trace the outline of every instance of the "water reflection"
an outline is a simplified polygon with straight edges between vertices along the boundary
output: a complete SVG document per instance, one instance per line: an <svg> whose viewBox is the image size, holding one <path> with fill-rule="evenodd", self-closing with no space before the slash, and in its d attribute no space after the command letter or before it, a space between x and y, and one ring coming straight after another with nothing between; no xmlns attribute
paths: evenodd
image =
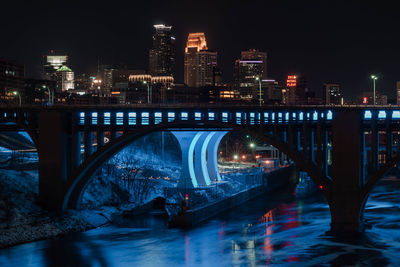
<svg viewBox="0 0 400 267"><path fill-rule="evenodd" d="M324 235L329 230L330 216L327 204L319 197L297 200L290 194L269 195L257 199L195 228L188 230L168 229L164 219L150 216L118 221L113 225L66 237L23 245L0 251L0 266L167 266L291 266L295 265L308 266L340 266L344 265L361 266L397 266L400 261L400 184L397 179L382 184L372 195L367 204L366 218L374 227L363 235L356 238L340 238Z"/></svg>

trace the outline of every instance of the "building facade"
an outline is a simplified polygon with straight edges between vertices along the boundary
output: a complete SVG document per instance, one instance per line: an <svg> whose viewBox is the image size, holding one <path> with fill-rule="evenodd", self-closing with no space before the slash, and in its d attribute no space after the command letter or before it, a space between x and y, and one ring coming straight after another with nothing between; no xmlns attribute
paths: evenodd
<svg viewBox="0 0 400 267"><path fill-rule="evenodd" d="M253 49L241 52L241 58L235 61L234 72L234 82L239 94L241 99L246 101L250 101L254 100L253 87L259 84L257 79L263 80L267 80L267 53L263 52Z"/></svg>
<svg viewBox="0 0 400 267"><path fill-rule="evenodd" d="M0 88L1 102L4 103L17 102L16 96L17 92L21 96L23 94L25 86L25 70L24 66L11 61L0 59Z"/></svg>
<svg viewBox="0 0 400 267"><path fill-rule="evenodd" d="M215 69L217 65L217 52L208 50L201 50L197 53L196 58L196 87L209 86L214 85L215 81Z"/></svg>
<svg viewBox="0 0 400 267"><path fill-rule="evenodd" d="M64 66L68 66L68 56L66 55L56 55L53 50L51 50L51 54L49 55L44 56L43 71L43 73L42 78L46 80L56 80L57 73L56 72L60 67Z"/></svg>
<svg viewBox="0 0 400 267"><path fill-rule="evenodd" d="M175 38L171 34L172 26L168 26L161 24L157 25L154 25L155 32L153 36L153 45L149 52L149 71L152 76L174 76L175 62Z"/></svg>
<svg viewBox="0 0 400 267"><path fill-rule="evenodd" d="M202 50L208 50L205 35L202 31L197 33L189 33L185 49L184 60L184 83L190 87L196 87L197 81L196 83L197 77L197 63L198 59L197 57L197 53Z"/></svg>
<svg viewBox="0 0 400 267"><path fill-rule="evenodd" d="M70 90L74 90L75 86L74 81L74 73L71 69L66 66L62 66L56 70L56 82L57 80L56 91L59 92L64 92Z"/></svg>
<svg viewBox="0 0 400 267"><path fill-rule="evenodd" d="M400 105L400 81L397 81L396 84L396 88L397 96L396 94L397 98L397 105Z"/></svg>
<svg viewBox="0 0 400 267"><path fill-rule="evenodd" d="M286 85L286 91L287 89L286 96L286 104L291 105L299 105L308 104L307 95L308 90L307 87L307 81L305 77L304 76L294 75L289 75L287 76Z"/></svg>
<svg viewBox="0 0 400 267"><path fill-rule="evenodd" d="M336 83L325 83L323 86L323 103L326 105L340 105L341 103L341 99L342 97L340 89L340 85Z"/></svg>

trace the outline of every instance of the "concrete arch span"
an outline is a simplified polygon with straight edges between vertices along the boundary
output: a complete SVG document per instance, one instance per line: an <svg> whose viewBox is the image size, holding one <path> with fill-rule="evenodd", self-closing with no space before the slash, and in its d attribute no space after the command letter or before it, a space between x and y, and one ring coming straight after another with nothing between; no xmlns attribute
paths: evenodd
<svg viewBox="0 0 400 267"><path fill-rule="evenodd" d="M179 186L185 187L196 186L207 186L213 181L221 179L218 171L217 154L218 146L224 135L230 131L236 131L257 136L258 139L270 144L278 149L289 157L301 168L309 174L316 184L321 185L328 186L330 180L322 174L314 164L311 164L304 159L300 153L281 142L272 136L267 135L261 132L238 126L232 125L228 125L225 129L212 124L194 128L190 125L159 124L151 127L139 128L132 132L128 132L99 148L84 161L62 185L63 190L54 190L54 187L48 190L51 195L46 197L52 197L52 201L60 203L58 207L63 210L70 208L79 208L83 193L93 175L103 163L119 151L137 139L152 132L161 131L170 131L177 138L179 143L182 148L183 168L184 173L180 182ZM324 195L329 198L326 190ZM42 201L50 201L43 198ZM50 178L54 180L52 175Z"/></svg>
<svg viewBox="0 0 400 267"><path fill-rule="evenodd" d="M189 188L210 185L213 181L217 181L221 180L218 168L217 155L218 147L221 140L229 131L170 131L177 139L181 147L182 155L182 166L181 177L178 184L178 187L183 188Z"/></svg>

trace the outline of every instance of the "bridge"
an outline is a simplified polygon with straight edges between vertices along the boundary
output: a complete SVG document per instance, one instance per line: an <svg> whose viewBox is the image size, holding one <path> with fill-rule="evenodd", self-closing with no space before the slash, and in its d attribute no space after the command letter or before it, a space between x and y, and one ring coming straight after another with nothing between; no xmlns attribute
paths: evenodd
<svg viewBox="0 0 400 267"><path fill-rule="evenodd" d="M78 208L84 189L99 167L113 155L136 139L156 131L171 131L177 138L181 147L183 167L179 186L199 186L208 185L211 181L220 179L217 164L217 151L220 140L228 131L238 131L253 135L258 139L275 147L285 154L312 178L324 195L330 207L332 231L360 231L363 227L363 216L365 204L372 189L382 176L400 160L400 108L390 107L341 107L307 106L292 107L280 106L250 107L210 107L104 106L85 106L79 107L55 106L46 108L22 107L0 108L0 131L25 130L31 137L38 150L39 160L39 200L43 206L51 210L65 210L71 208Z"/></svg>

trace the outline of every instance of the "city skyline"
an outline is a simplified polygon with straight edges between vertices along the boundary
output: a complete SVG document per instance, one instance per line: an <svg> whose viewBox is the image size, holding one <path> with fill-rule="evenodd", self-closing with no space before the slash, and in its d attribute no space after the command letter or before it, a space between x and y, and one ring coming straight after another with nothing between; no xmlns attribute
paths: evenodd
<svg viewBox="0 0 400 267"><path fill-rule="evenodd" d="M393 99L396 91L396 82L400 76L396 67L400 52L396 45L396 38L393 34L399 21L390 5L383 3L378 3L354 1L346 4L328 1L304 3L249 2L245 3L228 2L204 4L192 10L191 6L178 1L170 3L156 3L159 9L151 11L151 7L156 2L150 1L137 6L137 12L141 11L141 16L130 15L128 20L119 15L129 11L118 10L119 16L113 13L118 4L107 9L88 3L78 5L73 2L56 12L57 8L45 3L26 4L28 8L21 9L10 2L5 5L6 15L0 19L6 21L15 20L14 25L2 23L3 33L10 38L10 42L3 42L0 46L0 56L25 64L28 77L37 77L41 65L41 56L51 49L65 52L70 56L71 66L78 73L95 71L98 57L106 64L124 62L133 68L148 69L148 51L151 47L151 39L154 24L163 23L173 26L173 35L176 39L176 67L177 81L183 81L183 58L188 32L205 32L211 50L218 51L218 60L223 72L224 80L232 81L234 61L241 56L239 52L254 48L268 53L268 76L283 82L286 76L294 73L308 77L310 89L316 91L320 97L323 83L330 82L340 83L344 96L353 98L365 91L372 90L371 74L377 74L380 78L377 83L377 90ZM240 10L245 6L257 6L259 10L265 11L265 15L251 15ZM69 17L70 10L75 11L75 16ZM40 24L32 15L41 17ZM17 34L17 28L23 30Z"/></svg>

